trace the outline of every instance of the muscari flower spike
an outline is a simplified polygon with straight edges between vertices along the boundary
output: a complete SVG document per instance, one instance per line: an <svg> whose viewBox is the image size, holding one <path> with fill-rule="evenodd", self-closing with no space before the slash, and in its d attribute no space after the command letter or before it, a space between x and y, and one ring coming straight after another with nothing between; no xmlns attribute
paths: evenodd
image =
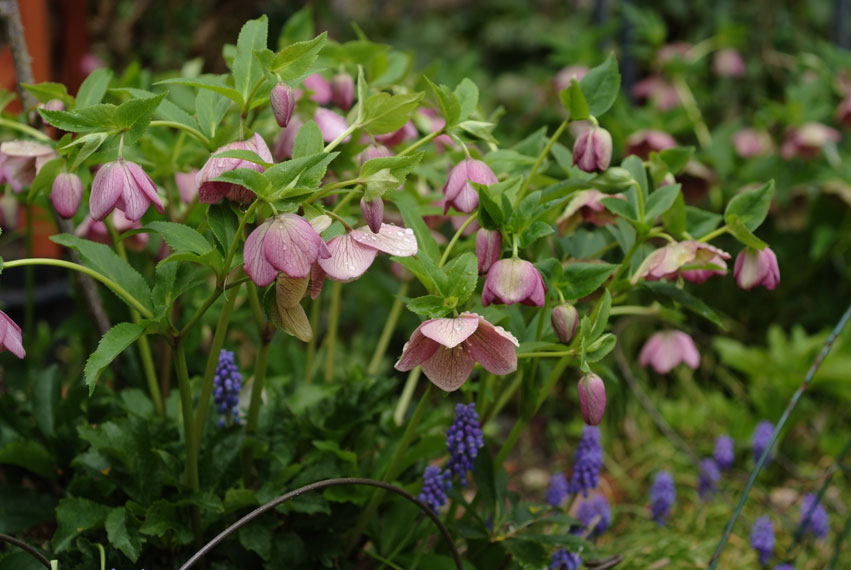
<svg viewBox="0 0 851 570"><path fill-rule="evenodd" d="M773 524L769 516L762 516L756 520L752 528L751 535L751 545L757 552L761 564L765 565L771 557L775 543L775 538Z"/></svg>
<svg viewBox="0 0 851 570"><path fill-rule="evenodd" d="M450 473L446 472L442 472L440 468L434 465L427 466L423 476L424 484L422 489L418 497L420 501L426 504L436 512L448 501L446 493L451 487Z"/></svg>
<svg viewBox="0 0 851 570"><path fill-rule="evenodd" d="M706 458L700 462L700 466L697 491L702 500L709 500L714 494L717 488L717 484L721 476L719 467L715 460L710 458Z"/></svg>
<svg viewBox="0 0 851 570"><path fill-rule="evenodd" d="M829 532L829 521L827 512L822 504L818 503L818 498L816 494L810 493L804 497L801 505L800 518L800 525L804 524L806 518L810 517L804 529L804 533L812 533L816 538L821 539L826 538Z"/></svg>
<svg viewBox="0 0 851 570"><path fill-rule="evenodd" d="M761 457L768 445L773 434L774 426L769 420L764 420L759 422L756 426L753 434L752 441L755 463ZM766 466L771 460L770 453L765 462Z"/></svg>
<svg viewBox="0 0 851 570"><path fill-rule="evenodd" d="M459 475L462 487L466 487L466 473L474 469L474 462L479 450L484 444L483 436L474 402L467 405L461 404L456 404L456 414L455 419L447 432L447 445L450 455L447 470L454 475Z"/></svg>
<svg viewBox="0 0 851 570"><path fill-rule="evenodd" d="M575 463L570 483L570 493L582 492L586 498L589 491L597 486L601 469L603 464L603 457L601 445L599 427L585 425L575 455Z"/></svg>
<svg viewBox="0 0 851 570"><path fill-rule="evenodd" d="M555 552L552 557L548 570L578 570L582 563L582 559L579 554L569 552L562 548Z"/></svg>
<svg viewBox="0 0 851 570"><path fill-rule="evenodd" d="M729 435L723 434L716 439L713 456L719 468L723 471L729 470L735 460L734 441Z"/></svg>
<svg viewBox="0 0 851 570"><path fill-rule="evenodd" d="M234 353L223 348L220 353L214 380L214 388L213 395L220 417L218 423L219 427L224 427L228 417L232 418L235 424L240 424L240 417L237 407L243 379L234 361Z"/></svg>
<svg viewBox="0 0 851 570"><path fill-rule="evenodd" d="M546 500L549 505L553 507L558 507L563 503L569 494L569 484L564 474L562 473L554 473L550 479L549 486L546 495Z"/></svg>
<svg viewBox="0 0 851 570"><path fill-rule="evenodd" d="M585 528L590 530L589 537L593 537L598 536L607 530L611 522L611 510L608 502L605 496L598 494L587 500L583 500L579 505L577 509L576 516L582 526L577 534L581 534Z"/></svg>
<svg viewBox="0 0 851 570"><path fill-rule="evenodd" d="M650 490L651 510L651 514L654 521L661 525L665 524L675 500L675 489L672 475L667 471L661 471L656 474Z"/></svg>

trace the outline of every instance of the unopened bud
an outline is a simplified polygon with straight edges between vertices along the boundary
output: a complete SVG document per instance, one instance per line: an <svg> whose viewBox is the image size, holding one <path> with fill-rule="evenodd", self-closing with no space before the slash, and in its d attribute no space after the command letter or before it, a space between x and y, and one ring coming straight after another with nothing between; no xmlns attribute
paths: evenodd
<svg viewBox="0 0 851 570"><path fill-rule="evenodd" d="M288 125L293 113L295 101L294 93L292 89L289 85L283 83L279 83L272 88L270 95L270 102L276 120L280 127L285 127Z"/></svg>
<svg viewBox="0 0 851 570"><path fill-rule="evenodd" d="M598 426L602 419L606 405L606 399L605 386L602 379L597 375L593 373L588 373L581 378L577 385L581 410L585 424Z"/></svg>
<svg viewBox="0 0 851 570"><path fill-rule="evenodd" d="M478 273L482 275L487 273L492 265L499 259L502 246L502 240L500 232L495 230L479 229L476 235L476 242L475 251L478 262Z"/></svg>
<svg viewBox="0 0 851 570"><path fill-rule="evenodd" d="M610 164L612 153L612 139L610 133L606 130L602 128L594 126L584 131L576 140L573 151L573 164L578 166L582 170L586 172L597 172L606 170Z"/></svg>
<svg viewBox="0 0 851 570"><path fill-rule="evenodd" d="M81 202L83 191L83 186L79 177L74 173L63 172L56 176L53 182L51 190L51 200L57 212L64 218L70 218L74 216Z"/></svg>
<svg viewBox="0 0 851 570"><path fill-rule="evenodd" d="M65 106L62 100L58 99L50 99L50 100L40 105L40 107L46 110L51 111L65 111Z"/></svg>
<svg viewBox="0 0 851 570"><path fill-rule="evenodd" d="M384 204L381 197L377 197L370 201L366 201L363 197L361 200L360 205L368 226L373 233L378 233L383 222L384 212Z"/></svg>
<svg viewBox="0 0 851 570"><path fill-rule="evenodd" d="M353 77L345 73L339 73L332 79L331 86L331 91L332 101L335 106L347 112L353 106L355 89Z"/></svg>
<svg viewBox="0 0 851 570"><path fill-rule="evenodd" d="M576 332L579 318L577 309L572 305L568 303L565 303L555 306L551 314L551 322L553 329L562 344L569 344Z"/></svg>

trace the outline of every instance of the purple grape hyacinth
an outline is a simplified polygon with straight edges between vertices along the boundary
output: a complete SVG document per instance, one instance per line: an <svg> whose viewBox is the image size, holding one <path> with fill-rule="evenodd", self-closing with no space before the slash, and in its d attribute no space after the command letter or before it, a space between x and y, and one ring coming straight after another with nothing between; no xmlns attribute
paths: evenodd
<svg viewBox="0 0 851 570"><path fill-rule="evenodd" d="M582 560L579 554L569 552L562 548L555 552L552 557L548 570L578 570L582 564Z"/></svg>
<svg viewBox="0 0 851 570"><path fill-rule="evenodd" d="M729 470L735 460L734 441L728 434L723 434L718 437L715 442L715 446L713 456L719 468L723 471Z"/></svg>
<svg viewBox="0 0 851 570"><path fill-rule="evenodd" d="M829 521L827 513L823 505L818 502L818 495L809 492L804 498L801 505L801 518L799 524L803 526L807 517L809 518L803 532L806 533L811 533L817 538L822 539L826 538L829 531Z"/></svg>
<svg viewBox="0 0 851 570"><path fill-rule="evenodd" d="M656 474L650 490L651 510L651 514L654 521L661 525L664 525L675 501L675 489L672 475L667 471L661 471Z"/></svg>
<svg viewBox="0 0 851 570"><path fill-rule="evenodd" d="M773 570L795 570L793 565L788 563L784 563L782 564L776 565Z"/></svg>
<svg viewBox="0 0 851 570"><path fill-rule="evenodd" d="M597 495L587 500L582 501L577 508L576 517L582 525L582 527L590 530L589 537L599 536L609 528L611 521L611 510L608 502L605 496L601 495ZM596 518L596 523L591 526Z"/></svg>
<svg viewBox="0 0 851 570"><path fill-rule="evenodd" d="M474 402L467 405L457 403L455 420L447 431L447 445L450 455L447 470L454 475L459 475L462 487L466 487L466 473L474 469L474 462L479 450L484 444L483 436Z"/></svg>
<svg viewBox="0 0 851 570"><path fill-rule="evenodd" d="M754 461L758 461L768 446L774 430L774 425L769 420L763 420L758 423L754 430L752 441L754 456ZM771 459L770 453L766 460L765 465L768 465Z"/></svg>
<svg viewBox="0 0 851 570"><path fill-rule="evenodd" d="M446 493L451 487L450 473L441 471L439 467L432 465L426 467L423 478L424 484L420 493L418 499L429 506L433 510L436 512L448 501Z"/></svg>
<svg viewBox="0 0 851 570"><path fill-rule="evenodd" d="M235 364L233 352L221 349L217 367L214 378L214 388L213 395L220 417L218 423L219 427L224 427L228 418L232 418L234 424L240 424L239 412L237 408L243 378Z"/></svg>
<svg viewBox="0 0 851 570"><path fill-rule="evenodd" d="M556 473L551 477L546 496L546 500L549 505L556 508L562 504L570 493L568 481L563 473Z"/></svg>
<svg viewBox="0 0 851 570"><path fill-rule="evenodd" d="M585 425L575 455L575 463L569 489L572 494L582 491L584 497L588 497L588 491L598 486L600 471L603 464L603 457L600 439L600 432L598 427Z"/></svg>
<svg viewBox="0 0 851 570"><path fill-rule="evenodd" d="M775 538L773 524L769 516L762 516L756 520L752 528L751 535L751 545L757 552L761 564L766 565L771 556L774 548Z"/></svg>
<svg viewBox="0 0 851 570"><path fill-rule="evenodd" d="M710 500L716 491L718 481L720 480L721 474L718 465L714 459L706 458L700 462L700 469L697 488L699 496L704 500Z"/></svg>

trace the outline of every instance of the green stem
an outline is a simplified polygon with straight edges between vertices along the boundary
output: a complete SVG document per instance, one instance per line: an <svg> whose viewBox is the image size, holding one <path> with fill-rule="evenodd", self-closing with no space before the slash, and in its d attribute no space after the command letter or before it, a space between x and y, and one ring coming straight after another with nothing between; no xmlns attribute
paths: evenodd
<svg viewBox="0 0 851 570"><path fill-rule="evenodd" d="M487 415L483 415L483 425L490 423L508 403L513 397L522 384L524 373L523 369L519 369L516 373L507 389L502 392L494 405L487 411Z"/></svg>
<svg viewBox="0 0 851 570"><path fill-rule="evenodd" d="M639 204L639 219L643 221L645 218L646 211L644 191L638 182L634 182L634 184ZM640 229L636 234L644 233ZM650 220L650 224L651 226L654 220Z"/></svg>
<svg viewBox="0 0 851 570"><path fill-rule="evenodd" d="M342 284L336 281L332 283L331 294L331 302L329 308L329 322L325 340L325 347L326 351L325 358L325 367L324 378L326 382L330 382L333 378L334 370L334 361L337 332L338 327Z"/></svg>
<svg viewBox="0 0 851 570"><path fill-rule="evenodd" d="M447 246L442 256L437 268L441 268L446 262L452 249L461 236L463 232L477 217L477 213L473 213L466 219L453 236Z"/></svg>
<svg viewBox="0 0 851 570"><path fill-rule="evenodd" d="M377 371L399 319L404 302L403 299L407 294L409 286L409 281L404 281L400 287L396 295L392 306L376 345L376 347L367 369L367 375L374 375Z"/></svg>
<svg viewBox="0 0 851 570"><path fill-rule="evenodd" d="M702 242L707 242L721 235L728 232L728 227L725 223L725 225L710 232L699 238L697 241Z"/></svg>
<svg viewBox="0 0 851 570"><path fill-rule="evenodd" d="M232 243L228 251L223 268L223 272L220 281L224 281L231 268L230 267L242 237L244 229L248 219L255 211L260 204L260 200L255 200L243 214L240 218L238 226Z"/></svg>
<svg viewBox="0 0 851 570"><path fill-rule="evenodd" d="M444 129L443 128L432 132L417 141L399 152L396 156L403 156L409 154L413 152L437 137L444 133Z"/></svg>
<svg viewBox="0 0 851 570"><path fill-rule="evenodd" d="M25 269L25 318L24 329L27 335L33 335L34 313L34 282L35 278L34 271L34 266L27 266ZM32 258L33 254L33 209L31 203L25 205L26 224L25 247L25 254L27 258Z"/></svg>
<svg viewBox="0 0 851 570"><path fill-rule="evenodd" d="M316 356L316 351L321 303L321 296L311 301L311 307L310 322L313 333L312 337L308 344L305 367L305 382L308 384L312 383L314 364Z"/></svg>
<svg viewBox="0 0 851 570"><path fill-rule="evenodd" d="M566 357L576 356L576 351L572 349L569 350L546 352L547 351L537 352L517 353L517 359L526 358L543 358Z"/></svg>
<svg viewBox="0 0 851 570"><path fill-rule="evenodd" d="M153 319L153 314L122 287L109 278L98 272L85 266L64 260L47 258L24 258L3 263L3 270L21 266L38 265L55 266L73 270L88 275L104 284L117 295L126 303L146 318Z"/></svg>
<svg viewBox="0 0 851 570"><path fill-rule="evenodd" d="M174 348L175 357L174 362L176 374L178 379L187 453L187 459L185 475L189 487L196 493L200 490L200 484L198 464L199 456L198 434L193 424L192 403L192 393L185 353L182 341L176 340ZM201 520L199 507L195 505L192 509L193 529L197 541L201 536Z"/></svg>
<svg viewBox="0 0 851 570"><path fill-rule="evenodd" d="M558 139L562 134L568 125L569 120L565 120L560 125L548 141L541 153L539 154L528 175L521 185L514 202L515 205L519 203L525 195L529 188L533 177L544 160Z"/></svg>
<svg viewBox="0 0 851 570"><path fill-rule="evenodd" d="M680 76L676 76L673 80L674 87L690 121L691 121L696 136L701 147L705 149L712 145L712 140L710 132L702 116L701 111L687 82Z"/></svg>
<svg viewBox="0 0 851 570"><path fill-rule="evenodd" d="M20 131L33 137L41 141L47 142L51 141L50 137L44 133L36 129L25 124L19 123L15 121L0 117L0 127L5 127Z"/></svg>
<svg viewBox="0 0 851 570"><path fill-rule="evenodd" d="M326 145L323 151L326 153L330 152L335 148L346 138L354 132L354 131L361 126L356 122L350 126L334 140Z"/></svg>
<svg viewBox="0 0 851 570"><path fill-rule="evenodd" d="M335 190L355 185L359 183L359 179L355 178L326 185L319 189L303 203L310 204L326 196Z"/></svg>
<svg viewBox="0 0 851 570"><path fill-rule="evenodd" d="M339 200L335 205L332 211L326 213L337 213L356 196L359 187L354 190L348 193Z"/></svg>
<svg viewBox="0 0 851 570"><path fill-rule="evenodd" d="M210 149L211 140L198 130L188 125L172 121L158 120L153 120L148 124L153 127L164 127L178 129L196 138L204 147Z"/></svg>
<svg viewBox="0 0 851 570"><path fill-rule="evenodd" d="M827 570L834 570L837 566L842 548L841 547L844 542L851 537L851 515L846 520L842 532L836 536L834 547L834 551Z"/></svg>
<svg viewBox="0 0 851 570"><path fill-rule="evenodd" d="M659 314L659 307L655 304L649 307L628 305L613 307L610 311L610 316L621 315L643 315L650 316Z"/></svg>
<svg viewBox="0 0 851 570"><path fill-rule="evenodd" d="M396 425L402 425L409 405L418 382L422 370L419 365L410 371L394 412L393 418Z"/></svg>
<svg viewBox="0 0 851 570"><path fill-rule="evenodd" d="M547 398L569 363L571 358L565 356L557 363L546 380L543 387L539 393L540 395L530 416L521 416L513 427L508 437L499 452L495 460L495 465L501 465L505 460L513 449L531 417L533 417L543 403Z"/></svg>
<svg viewBox="0 0 851 570"><path fill-rule="evenodd" d="M256 429L258 421L260 406L262 402L262 393L264 385L269 352L272 336L275 330L271 330L271 334L263 334L263 340L255 362L255 369L250 402L246 423L246 429L248 433L253 433Z"/></svg>
<svg viewBox="0 0 851 570"><path fill-rule="evenodd" d="M220 287L216 287L204 302L186 324L180 331L178 336L182 338L186 336L188 333L203 316L209 308L218 298L223 292Z"/></svg>

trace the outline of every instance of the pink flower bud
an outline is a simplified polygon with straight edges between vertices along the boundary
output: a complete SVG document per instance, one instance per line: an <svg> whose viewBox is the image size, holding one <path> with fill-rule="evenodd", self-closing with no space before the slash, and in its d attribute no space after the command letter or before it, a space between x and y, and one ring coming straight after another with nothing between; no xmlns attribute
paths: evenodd
<svg viewBox="0 0 851 570"><path fill-rule="evenodd" d="M325 105L331 102L331 83L321 75L317 73L314 73L303 80L304 88L312 92L310 99L321 105Z"/></svg>
<svg viewBox="0 0 851 570"><path fill-rule="evenodd" d="M8 350L22 360L26 356L26 352L22 344L22 332L20 327L9 317L4 312L0 311L0 351Z"/></svg>
<svg viewBox="0 0 851 570"><path fill-rule="evenodd" d="M635 155L644 160L648 159L651 151L659 152L668 148L675 147L677 144L674 138L669 134L661 131L653 130L647 130L634 133L627 138L626 145L625 155Z"/></svg>
<svg viewBox="0 0 851 570"><path fill-rule="evenodd" d="M493 302L509 305L517 303L533 306L544 306L545 302L546 290L540 273L530 262L517 258L510 258L497 261L493 264L487 274L482 293L482 303L485 308Z"/></svg>
<svg viewBox="0 0 851 570"><path fill-rule="evenodd" d="M361 199L360 204L363 213L368 226L373 233L378 233L383 222L384 214L384 204L381 197L378 197L368 202L363 198Z"/></svg>
<svg viewBox="0 0 851 570"><path fill-rule="evenodd" d="M658 75L654 75L646 78L634 84L631 90L632 95L639 101L645 100L651 102L658 111L663 112L677 107L680 103L679 96L673 85L666 79Z"/></svg>
<svg viewBox="0 0 851 570"><path fill-rule="evenodd" d="M779 268L776 256L769 247L762 250L748 248L741 251L736 258L734 269L734 276L738 286L745 290L761 285L772 291L779 284L780 280Z"/></svg>
<svg viewBox="0 0 851 570"><path fill-rule="evenodd" d="M714 73L720 77L725 77L738 78L744 76L746 69L745 62L741 55L737 50L730 48L718 50L714 55L712 64Z"/></svg>
<svg viewBox="0 0 851 570"><path fill-rule="evenodd" d="M91 216L94 220L101 221L114 209L118 209L132 222L138 221L147 210L151 203L161 215L164 211L163 204L157 193L157 187L150 178L138 164L119 158L118 160L105 164L98 170L92 183L89 206Z"/></svg>
<svg viewBox="0 0 851 570"><path fill-rule="evenodd" d="M283 128L287 126L292 116L295 102L295 96L293 90L289 85L282 83L278 83L272 89L270 95L270 103L276 120L279 126Z"/></svg>
<svg viewBox="0 0 851 570"><path fill-rule="evenodd" d="M733 136L733 143L737 153L742 158L748 158L761 155L766 153L771 150L772 145L770 137L766 132L749 128L745 128L736 132Z"/></svg>
<svg viewBox="0 0 851 570"><path fill-rule="evenodd" d="M580 65L573 65L562 68L555 77L554 82L557 92L558 93L569 87L572 79L579 81L587 74L589 70L586 66Z"/></svg>
<svg viewBox="0 0 851 570"><path fill-rule="evenodd" d="M376 141L388 147L393 147L406 141L417 137L417 132L416 128L412 122L408 121L399 129L390 133L375 136Z"/></svg>
<svg viewBox="0 0 851 570"><path fill-rule="evenodd" d="M643 367L651 366L659 374L666 374L679 364L684 363L694 370L699 366L700 355L691 337L682 331L664 331L653 334L643 346L639 356L639 364Z"/></svg>
<svg viewBox="0 0 851 570"><path fill-rule="evenodd" d="M358 161L361 166L367 161L376 158L390 157L394 155L387 147L381 144L370 144L362 151L357 155Z"/></svg>
<svg viewBox="0 0 851 570"><path fill-rule="evenodd" d="M65 111L65 106L62 100L58 99L50 99L50 100L38 106L49 111Z"/></svg>
<svg viewBox="0 0 851 570"><path fill-rule="evenodd" d="M604 382L599 376L593 373L587 373L579 381L577 386L581 411L586 424L595 426L600 424L606 407L606 395Z"/></svg>
<svg viewBox="0 0 851 570"><path fill-rule="evenodd" d="M491 267L500 258L502 243L502 238L500 232L495 230L480 229L476 235L476 241L475 250L478 262L478 273L481 275L487 273Z"/></svg>
<svg viewBox="0 0 851 570"><path fill-rule="evenodd" d="M470 213L478 207L479 197L477 192L470 182L488 185L496 183L498 179L488 165L481 161L470 158L467 158L455 166L451 171L448 179L442 190L445 197L444 214L448 211L450 206L463 213Z"/></svg>
<svg viewBox="0 0 851 570"><path fill-rule="evenodd" d="M321 108L317 108L315 112L314 119L321 132L323 139L326 143L334 140L344 132L349 126L345 118L332 110ZM343 139L343 143L351 140L351 135Z"/></svg>
<svg viewBox="0 0 851 570"><path fill-rule="evenodd" d="M569 344L573 338L577 329L579 318L577 309L571 304L567 303L563 303L553 308L551 315L551 323L554 331L562 344Z"/></svg>
<svg viewBox="0 0 851 570"><path fill-rule="evenodd" d="M64 218L70 218L74 216L81 202L83 191L82 180L74 173L62 172L54 179L51 190L51 200L57 212Z"/></svg>
<svg viewBox="0 0 851 570"><path fill-rule="evenodd" d="M353 77L346 73L340 73L335 75L331 82L331 98L334 105L344 111L348 111L352 106L354 101L355 87Z"/></svg>
<svg viewBox="0 0 851 570"><path fill-rule="evenodd" d="M599 172L607 169L611 161L612 149L612 139L610 133L605 129L598 127L592 127L585 130L577 139L574 145L573 152L573 165L578 166L582 170L586 172Z"/></svg>

